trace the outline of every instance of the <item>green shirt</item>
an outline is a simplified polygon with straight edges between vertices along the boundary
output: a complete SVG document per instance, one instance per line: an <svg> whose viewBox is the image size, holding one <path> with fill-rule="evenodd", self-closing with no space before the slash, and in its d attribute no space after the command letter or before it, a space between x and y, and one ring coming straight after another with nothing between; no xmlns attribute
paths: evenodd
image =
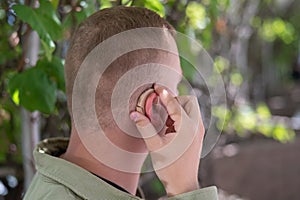
<svg viewBox="0 0 300 200"><path fill-rule="evenodd" d="M56 200L87 199L91 200L102 199L112 200L117 199L135 200L141 198L122 191L102 180L86 170L72 163L58 157L60 155L66 151L69 139L64 138L53 138L51 139L47 139L38 144L33 153L37 172L24 198L26 200ZM167 198L171 200L175 199L186 200L218 200L216 186L209 187Z"/></svg>

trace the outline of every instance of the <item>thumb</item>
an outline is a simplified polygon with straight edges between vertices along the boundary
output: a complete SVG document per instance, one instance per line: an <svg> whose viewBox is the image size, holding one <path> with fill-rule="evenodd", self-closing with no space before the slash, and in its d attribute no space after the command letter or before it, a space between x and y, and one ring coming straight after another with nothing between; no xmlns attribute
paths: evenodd
<svg viewBox="0 0 300 200"><path fill-rule="evenodd" d="M134 111L135 112L130 113L130 119L134 121L137 128L139 132L144 140L149 151L154 151L161 147L163 141L162 140L161 136L160 136L155 128L148 118L142 114L138 112Z"/></svg>

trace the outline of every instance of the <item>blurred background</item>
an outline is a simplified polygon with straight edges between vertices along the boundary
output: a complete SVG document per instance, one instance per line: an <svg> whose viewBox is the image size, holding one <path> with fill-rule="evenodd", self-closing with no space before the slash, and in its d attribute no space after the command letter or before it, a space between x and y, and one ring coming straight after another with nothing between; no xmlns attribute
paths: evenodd
<svg viewBox="0 0 300 200"><path fill-rule="evenodd" d="M205 87L201 85L193 71L189 67L189 63L182 59L181 62L184 74L196 89L206 123L211 115L221 119L225 119L225 123L217 123L216 126L222 133L215 148L201 161L199 180L202 187L216 185L219 190L219 198L229 200L239 199L256 200L296 200L300 199L300 69L300 1L296 0L122 0L108 0L0 0L0 85L1 91L0 102L0 200L20 199L30 182L35 171L32 155L32 151L36 143L44 138L60 136L69 137L70 122L66 104L63 63L68 47L69 41L77 25L83 20L98 10L119 5L147 7L165 18L179 31L199 41L212 57L215 71L221 74L225 85L227 100L227 107L221 106L210 107L209 95ZM157 199L165 194L162 185L153 173L142 174L140 183L147 199Z"/></svg>

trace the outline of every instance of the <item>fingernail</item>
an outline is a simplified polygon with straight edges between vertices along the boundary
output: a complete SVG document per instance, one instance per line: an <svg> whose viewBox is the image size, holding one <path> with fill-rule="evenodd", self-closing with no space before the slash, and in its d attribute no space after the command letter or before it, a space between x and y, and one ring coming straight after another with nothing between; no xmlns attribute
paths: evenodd
<svg viewBox="0 0 300 200"><path fill-rule="evenodd" d="M163 89L162 93L163 97L166 97L168 95L168 91L165 89Z"/></svg>
<svg viewBox="0 0 300 200"><path fill-rule="evenodd" d="M138 117L137 113L134 112L130 114L131 121L132 120L136 122L138 118Z"/></svg>

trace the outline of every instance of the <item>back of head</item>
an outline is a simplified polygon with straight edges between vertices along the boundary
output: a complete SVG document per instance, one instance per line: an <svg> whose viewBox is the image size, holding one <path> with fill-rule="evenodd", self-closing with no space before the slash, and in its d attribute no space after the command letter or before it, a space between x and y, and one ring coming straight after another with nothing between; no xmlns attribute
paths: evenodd
<svg viewBox="0 0 300 200"><path fill-rule="evenodd" d="M99 44L110 37L127 30L146 27L153 27L164 28L173 31L173 27L164 19L154 12L145 8L135 7L126 7L120 6L101 10L97 12L88 18L78 27L73 36L71 41L69 50L66 58L65 67L66 91L69 109L72 119L72 114L71 110L72 106L72 90L77 73L86 56ZM100 103L95 108L103 113L107 113L109 109L110 100L113 86L122 75L136 64L142 64L150 61L146 59L157 57L157 50L149 49L130 52L120 57L111 64L104 74L109 79L99 80L100 85L102 81L102 90L97 92L95 101ZM106 120L106 123L102 124L104 127L112 124L110 120ZM151 62L156 62L152 60Z"/></svg>
<svg viewBox="0 0 300 200"><path fill-rule="evenodd" d="M154 12L145 8L135 7L125 7L122 6L105 9L97 12L80 24L73 36L66 59L65 68L66 90L69 110L72 118L72 92L75 80L80 67L87 55L98 45L109 38L122 32L139 28L150 27L163 28L169 31L173 37L174 31L172 26L164 19ZM164 63L168 56L166 52L158 53L162 50L154 49L140 49L125 54L119 57L110 64L105 71L99 81L95 97L95 108L102 128L107 128L116 127L112 114L110 105L111 103L112 92L119 79L128 71L138 65L149 63ZM132 95L133 97L129 103L130 110L133 108L139 95L147 86L142 86ZM107 52L104 51L99 53L99 57L106 56ZM164 35L159 40L165 41L166 39ZM159 37L157 34L155 38Z"/></svg>

